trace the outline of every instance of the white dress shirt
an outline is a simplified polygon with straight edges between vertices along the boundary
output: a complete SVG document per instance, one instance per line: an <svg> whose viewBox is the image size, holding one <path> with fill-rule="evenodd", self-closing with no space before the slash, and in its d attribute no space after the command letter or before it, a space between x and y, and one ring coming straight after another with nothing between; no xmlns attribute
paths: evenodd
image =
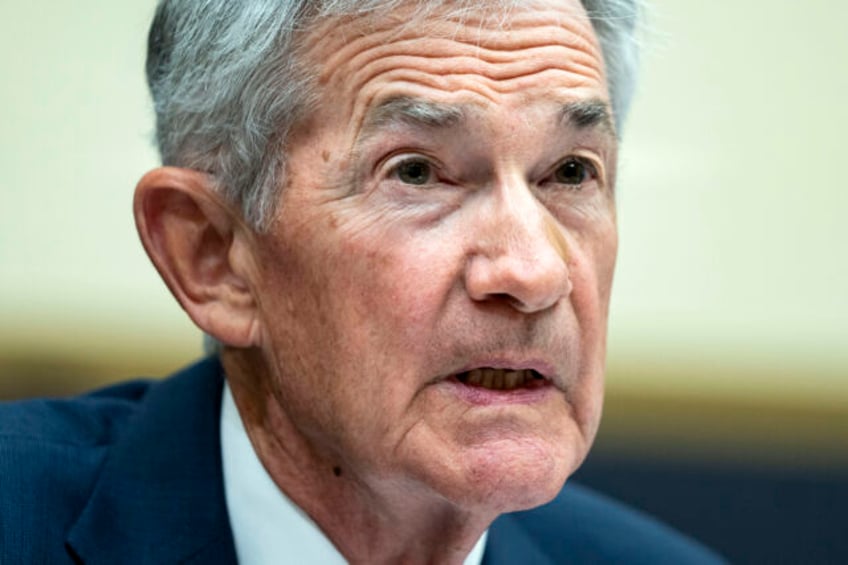
<svg viewBox="0 0 848 565"><path fill-rule="evenodd" d="M333 565L345 565L346 560L312 520L277 487L254 452L233 399L229 386L225 384L221 410L220 427L225 496L238 560L241 565L278 565L282 563ZM487 533L486 531L465 560L465 565L481 565Z"/></svg>

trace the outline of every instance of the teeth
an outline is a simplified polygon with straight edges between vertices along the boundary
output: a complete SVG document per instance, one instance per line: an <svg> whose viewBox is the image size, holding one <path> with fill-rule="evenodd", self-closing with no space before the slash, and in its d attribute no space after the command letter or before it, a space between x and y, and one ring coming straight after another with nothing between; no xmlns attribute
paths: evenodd
<svg viewBox="0 0 848 565"><path fill-rule="evenodd" d="M519 383L523 385L524 380L523 375L523 371L510 371L505 373L504 380L505 388L509 389L516 388L519 384Z"/></svg>
<svg viewBox="0 0 848 565"><path fill-rule="evenodd" d="M541 378L535 371L529 370L513 370L503 369L484 368L469 370L465 375L464 383L468 384L494 390L511 390L525 386L530 381L537 378Z"/></svg>
<svg viewBox="0 0 848 565"><path fill-rule="evenodd" d="M494 371L493 380L493 389L499 390L504 388L504 371L500 370Z"/></svg>
<svg viewBox="0 0 848 565"><path fill-rule="evenodd" d="M493 382L495 370L493 369L482 369L483 377L481 382L481 386L485 388L493 388Z"/></svg>

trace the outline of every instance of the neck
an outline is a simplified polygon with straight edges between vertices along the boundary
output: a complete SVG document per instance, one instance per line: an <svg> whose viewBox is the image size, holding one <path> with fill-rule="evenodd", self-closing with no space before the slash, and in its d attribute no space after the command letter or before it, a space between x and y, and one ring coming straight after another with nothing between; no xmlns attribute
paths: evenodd
<svg viewBox="0 0 848 565"><path fill-rule="evenodd" d="M222 360L236 405L255 452L275 484L313 520L350 563L428 563L461 564L497 514L487 511L474 512L458 507L419 483L404 477L380 476L339 463L340 458L329 450L321 449L315 440L297 429L268 384L269 380L246 355L225 355Z"/></svg>

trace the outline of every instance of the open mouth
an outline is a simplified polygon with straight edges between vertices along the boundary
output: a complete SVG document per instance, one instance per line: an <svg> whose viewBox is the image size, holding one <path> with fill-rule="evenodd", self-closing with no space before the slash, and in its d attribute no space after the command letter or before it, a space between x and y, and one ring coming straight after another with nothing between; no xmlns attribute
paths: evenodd
<svg viewBox="0 0 848 565"><path fill-rule="evenodd" d="M540 373L532 369L515 369L491 368L483 367L456 374L457 379L460 383L470 386L493 390L500 390L507 391L545 386L549 381Z"/></svg>

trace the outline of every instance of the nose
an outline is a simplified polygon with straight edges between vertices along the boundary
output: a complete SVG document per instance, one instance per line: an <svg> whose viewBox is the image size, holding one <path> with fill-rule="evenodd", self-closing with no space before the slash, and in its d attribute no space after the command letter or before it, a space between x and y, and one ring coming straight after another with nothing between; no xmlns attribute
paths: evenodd
<svg viewBox="0 0 848 565"><path fill-rule="evenodd" d="M507 303L519 311L526 313L544 311L569 295L572 287L568 269L568 248L562 227L526 187L512 185L495 191L487 197L492 199L486 209L477 219L479 230L476 235L474 246L465 266L464 279L466 290L471 299L479 302L498 301Z"/></svg>

